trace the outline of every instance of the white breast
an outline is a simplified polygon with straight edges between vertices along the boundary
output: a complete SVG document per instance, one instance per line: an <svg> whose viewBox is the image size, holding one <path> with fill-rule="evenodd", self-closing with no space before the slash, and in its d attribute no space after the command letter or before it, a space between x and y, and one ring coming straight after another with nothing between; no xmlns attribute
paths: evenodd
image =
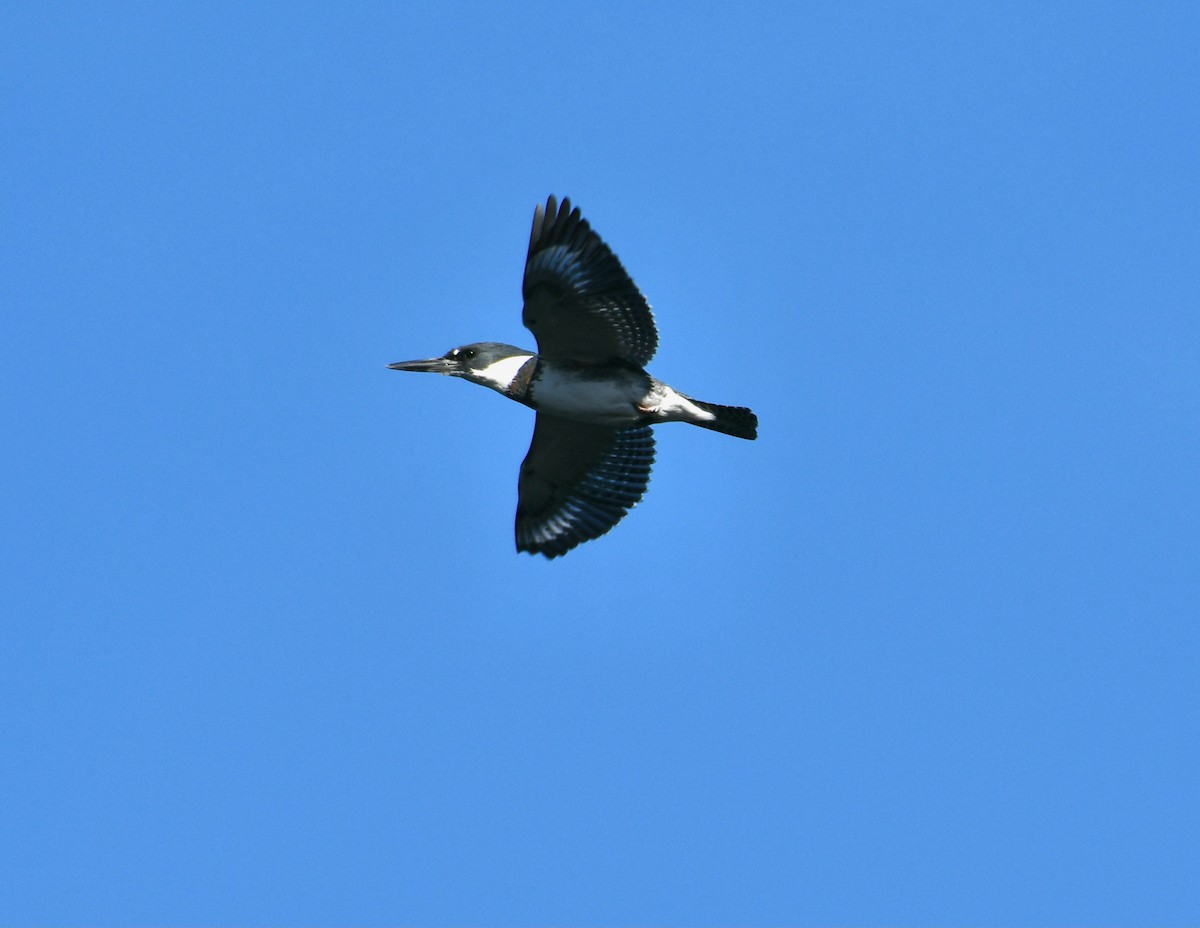
<svg viewBox="0 0 1200 928"><path fill-rule="evenodd" d="M535 408L546 413L580 421L617 427L630 426L638 423L640 416L636 406L644 399L645 388L644 379L633 372L620 372L616 380L600 379L581 379L570 370L563 371L544 363L539 377L533 385L533 397Z"/></svg>

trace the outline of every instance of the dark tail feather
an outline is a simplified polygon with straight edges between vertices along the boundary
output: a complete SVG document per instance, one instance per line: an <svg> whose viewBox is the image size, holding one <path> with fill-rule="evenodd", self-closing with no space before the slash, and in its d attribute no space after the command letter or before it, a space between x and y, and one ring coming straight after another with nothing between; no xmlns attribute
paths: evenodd
<svg viewBox="0 0 1200 928"><path fill-rule="evenodd" d="M758 417L748 408L718 405L692 399L693 404L717 417L712 421L697 421L697 425L739 438L753 440L757 438Z"/></svg>

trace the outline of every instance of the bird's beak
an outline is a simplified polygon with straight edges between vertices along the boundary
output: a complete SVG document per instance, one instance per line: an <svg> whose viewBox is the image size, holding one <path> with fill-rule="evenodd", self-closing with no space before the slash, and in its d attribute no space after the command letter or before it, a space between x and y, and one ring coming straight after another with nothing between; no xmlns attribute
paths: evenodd
<svg viewBox="0 0 1200 928"><path fill-rule="evenodd" d="M429 372L445 374L451 374L457 369L454 362L444 357L398 362L388 365L388 369L402 371Z"/></svg>

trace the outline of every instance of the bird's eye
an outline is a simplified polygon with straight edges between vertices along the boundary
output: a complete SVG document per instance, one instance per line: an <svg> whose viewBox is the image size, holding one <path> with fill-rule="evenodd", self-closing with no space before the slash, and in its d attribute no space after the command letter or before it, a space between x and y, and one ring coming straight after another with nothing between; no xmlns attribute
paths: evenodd
<svg viewBox="0 0 1200 928"><path fill-rule="evenodd" d="M465 348L457 351L456 353L463 359L472 359L476 354L476 350L472 348Z"/></svg>

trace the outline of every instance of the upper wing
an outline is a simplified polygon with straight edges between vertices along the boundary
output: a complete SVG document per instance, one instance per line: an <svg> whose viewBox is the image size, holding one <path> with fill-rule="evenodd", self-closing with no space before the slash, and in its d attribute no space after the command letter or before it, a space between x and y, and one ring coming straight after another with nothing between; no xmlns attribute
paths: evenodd
<svg viewBox="0 0 1200 928"><path fill-rule="evenodd" d="M649 425L620 431L539 414L536 418L534 437L520 471L516 531L517 550L557 557L581 543L606 534L641 499L647 488L654 456L654 438Z"/></svg>
<svg viewBox="0 0 1200 928"><path fill-rule="evenodd" d="M549 197L546 204L536 206L523 282L523 323L537 337L539 355L594 363L622 359L643 368L655 354L658 335L649 305L611 250L565 198L559 207L554 196Z"/></svg>

